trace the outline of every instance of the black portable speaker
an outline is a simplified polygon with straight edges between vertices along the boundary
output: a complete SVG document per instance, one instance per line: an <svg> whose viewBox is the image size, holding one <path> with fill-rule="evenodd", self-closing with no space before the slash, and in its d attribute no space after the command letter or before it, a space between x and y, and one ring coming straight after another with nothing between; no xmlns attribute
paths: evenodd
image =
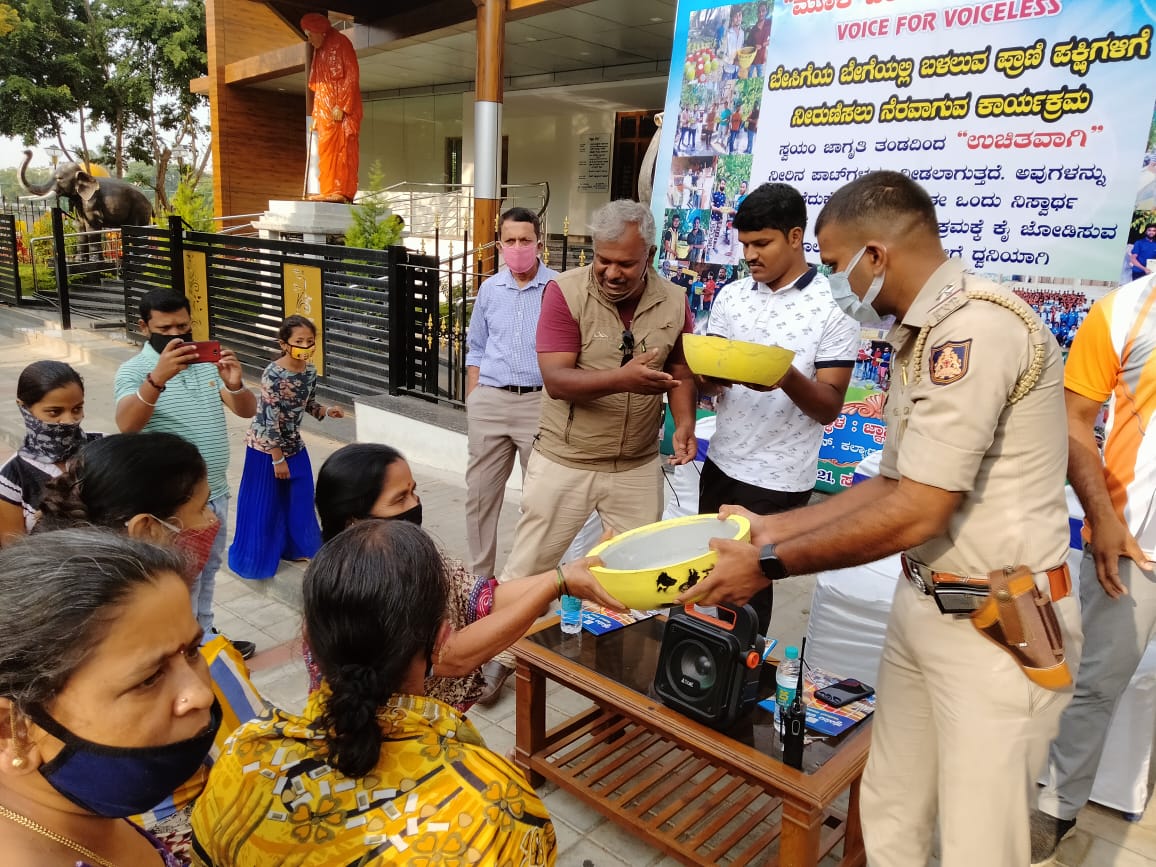
<svg viewBox="0 0 1156 867"><path fill-rule="evenodd" d="M728 728L757 702L763 650L765 640L758 632L758 618L752 606L733 607L719 604L717 618L688 605L684 609L672 611L666 624L653 685L655 692L665 704L704 724L717 728Z"/></svg>

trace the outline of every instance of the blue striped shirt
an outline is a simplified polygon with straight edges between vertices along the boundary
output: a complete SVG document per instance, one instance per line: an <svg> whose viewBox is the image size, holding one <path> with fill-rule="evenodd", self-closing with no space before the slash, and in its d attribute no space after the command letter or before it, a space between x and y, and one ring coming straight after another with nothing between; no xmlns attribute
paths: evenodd
<svg viewBox="0 0 1156 867"><path fill-rule="evenodd" d="M216 499L229 493L227 474L230 451L224 405L220 393L224 385L216 366L209 363L197 363L190 366L167 382L165 389L159 396L151 417L142 430L146 432L166 432L182 437L196 446L206 464L211 498ZM138 355L124 362L118 369L114 384L114 397L117 404L124 398L133 395L156 365L160 355L147 342Z"/></svg>
<svg viewBox="0 0 1156 867"><path fill-rule="evenodd" d="M535 346L537 325L541 309L542 295L546 284L558 276L557 272L539 262L537 273L526 287L520 289L508 267L484 281L479 289L469 325L467 365L479 367L479 383L491 387L512 386L542 386L542 382Z"/></svg>

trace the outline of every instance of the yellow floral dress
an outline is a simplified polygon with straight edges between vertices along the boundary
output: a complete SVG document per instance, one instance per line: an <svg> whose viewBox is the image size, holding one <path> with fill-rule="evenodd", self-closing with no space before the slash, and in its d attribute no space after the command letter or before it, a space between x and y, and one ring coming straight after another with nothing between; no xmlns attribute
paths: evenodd
<svg viewBox="0 0 1156 867"><path fill-rule="evenodd" d="M323 710L328 691L324 685L312 694L302 717L277 710L238 729L215 764L207 786L193 810L193 864L204 867L348 867L494 865L498 867L554 865L556 857L555 831L544 806L516 767L488 749L474 726L462 714L434 698L396 695L378 712L383 736L378 766L364 778L351 779L328 765L324 735L313 723Z"/></svg>

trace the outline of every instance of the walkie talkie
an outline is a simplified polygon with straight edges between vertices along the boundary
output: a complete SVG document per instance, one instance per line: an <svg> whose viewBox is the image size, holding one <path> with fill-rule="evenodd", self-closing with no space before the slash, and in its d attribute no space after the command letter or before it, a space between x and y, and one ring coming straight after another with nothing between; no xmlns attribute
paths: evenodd
<svg viewBox="0 0 1156 867"><path fill-rule="evenodd" d="M803 638L801 646L798 683L796 693L791 703L782 714L782 730L781 737L783 749L782 759L783 763L798 770L802 770L803 759L806 705L804 698L805 646L807 639Z"/></svg>

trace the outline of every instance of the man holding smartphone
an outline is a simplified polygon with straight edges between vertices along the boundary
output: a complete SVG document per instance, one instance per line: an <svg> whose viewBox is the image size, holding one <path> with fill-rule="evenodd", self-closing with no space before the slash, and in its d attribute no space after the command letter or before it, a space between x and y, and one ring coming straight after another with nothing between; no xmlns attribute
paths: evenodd
<svg viewBox="0 0 1156 867"><path fill-rule="evenodd" d="M256 413L256 397L243 385L241 364L231 350L222 350L217 363L197 363L199 349L193 344L190 305L186 297L165 288L149 291L141 300L139 326L147 339L139 354L120 365L115 379L116 421L120 432L158 431L176 434L195 445L205 461L210 489L209 505L221 524L202 568L193 581L192 598L194 612L208 639L214 634L212 605L216 574L225 550L229 490L227 476L229 444L224 411L225 406L239 418L250 418ZM254 643L243 639L231 641L246 660L256 651Z"/></svg>

